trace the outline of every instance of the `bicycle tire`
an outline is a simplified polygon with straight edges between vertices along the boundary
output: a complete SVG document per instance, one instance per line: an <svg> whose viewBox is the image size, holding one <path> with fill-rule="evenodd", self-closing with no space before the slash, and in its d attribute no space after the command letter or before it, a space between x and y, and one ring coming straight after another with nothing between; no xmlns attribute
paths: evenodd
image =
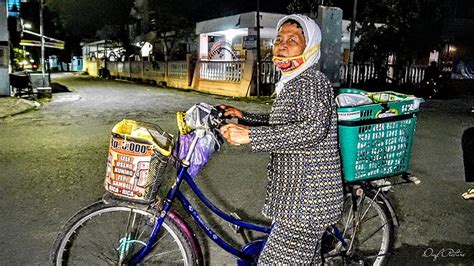
<svg viewBox="0 0 474 266"><path fill-rule="evenodd" d="M63 226L54 243L50 256L50 262L54 265L108 265L112 264L116 265L127 264L127 260L146 243L157 218L152 212L127 206L115 204L109 204L99 201L83 209L76 214ZM150 253L139 265L161 264L166 265L193 265L200 264L202 256L200 249L193 247L193 242L177 221L167 216L157 237L157 241ZM128 234L124 238L124 232Z"/></svg>
<svg viewBox="0 0 474 266"><path fill-rule="evenodd" d="M374 265L385 265L392 251L394 239L394 227L393 220L383 201L379 199L374 192L366 192L363 196L359 197L348 194L345 198L343 213L342 217L336 225L348 246L344 248L342 244L334 235L333 232L328 231L323 241L323 255L327 265L342 265L351 264ZM353 206L353 198L357 203L356 216L352 210ZM370 242L366 242L371 238Z"/></svg>

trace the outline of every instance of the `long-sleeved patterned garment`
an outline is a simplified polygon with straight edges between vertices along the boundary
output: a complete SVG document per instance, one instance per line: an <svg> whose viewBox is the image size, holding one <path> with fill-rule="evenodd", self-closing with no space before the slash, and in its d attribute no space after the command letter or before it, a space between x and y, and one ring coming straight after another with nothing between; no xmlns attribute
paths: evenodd
<svg viewBox="0 0 474 266"><path fill-rule="evenodd" d="M297 221L321 228L337 222L340 216L343 199L340 159L337 135L337 114L332 87L328 79L313 66L309 68L298 76L287 83L273 103L271 113L266 115L255 114L243 112L242 122L257 126L251 126L249 133L252 150L256 152L271 152L271 158L268 168L268 183L263 214L274 221Z"/></svg>

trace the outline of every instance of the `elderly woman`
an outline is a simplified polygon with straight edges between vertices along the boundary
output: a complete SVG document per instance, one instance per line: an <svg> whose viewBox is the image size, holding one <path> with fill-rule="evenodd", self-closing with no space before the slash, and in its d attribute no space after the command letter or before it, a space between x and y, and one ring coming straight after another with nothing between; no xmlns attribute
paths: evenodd
<svg viewBox="0 0 474 266"><path fill-rule="evenodd" d="M321 263L320 242L326 227L337 222L340 216L343 199L340 158L338 148L336 107L330 82L316 67L320 54L321 31L313 20L303 15L289 15L279 20L273 50L273 62L282 71L282 77L276 85L277 96L272 106L270 114L256 114L245 112L231 106L221 105L226 115L239 118L239 124L229 124L221 128L221 133L230 144L240 145L249 143L255 152L270 152L271 158L268 168L268 183L263 214L273 220L272 230L258 261L259 264L304 264Z"/></svg>

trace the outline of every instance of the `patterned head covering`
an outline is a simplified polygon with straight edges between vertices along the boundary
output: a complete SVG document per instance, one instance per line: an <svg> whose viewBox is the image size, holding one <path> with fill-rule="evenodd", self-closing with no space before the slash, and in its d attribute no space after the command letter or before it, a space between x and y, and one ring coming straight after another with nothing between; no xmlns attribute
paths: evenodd
<svg viewBox="0 0 474 266"><path fill-rule="evenodd" d="M303 60L299 61L304 63L299 67L293 71L286 73L282 70L282 75L280 79L276 84L276 93L279 94L281 90L288 81L294 78L310 67L318 62L320 57L321 30L314 20L305 15L297 14L293 14L284 17L278 21L276 29L278 33L281 26L288 20L292 19L298 22L303 30L306 46L304 51L301 56Z"/></svg>

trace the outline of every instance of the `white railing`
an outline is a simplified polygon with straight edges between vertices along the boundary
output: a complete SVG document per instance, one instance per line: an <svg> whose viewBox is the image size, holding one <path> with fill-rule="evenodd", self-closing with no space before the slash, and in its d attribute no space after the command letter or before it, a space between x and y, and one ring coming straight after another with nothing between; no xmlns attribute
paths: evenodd
<svg viewBox="0 0 474 266"><path fill-rule="evenodd" d="M370 64L363 64L359 65L354 65L352 71L352 82L356 84L359 83L364 83L368 81L368 80L377 79L377 75L376 70L374 65ZM424 76L424 71L426 67L422 66L414 66L414 65L407 68L402 68L401 70L403 74L398 81L400 83L418 83L422 81ZM340 79L342 83L348 83L349 65L342 65L340 69ZM388 66L386 75L387 77L386 82L391 83L395 79L394 70L394 66Z"/></svg>
<svg viewBox="0 0 474 266"><path fill-rule="evenodd" d="M188 74L188 65L186 61L175 61L171 62L168 62L168 74L169 76L173 76L181 78L187 78Z"/></svg>
<svg viewBox="0 0 474 266"><path fill-rule="evenodd" d="M410 66L405 73L404 77L402 79L402 83L409 83L407 82L414 83L419 83L423 80L424 76L425 68L427 67L411 66Z"/></svg>
<svg viewBox="0 0 474 266"><path fill-rule="evenodd" d="M377 78L377 76L374 65L368 64L364 64L362 65L353 65L352 74L352 82L357 84L358 83L363 83L367 81L368 80ZM340 79L342 83L348 83L349 67L348 65L342 65L340 68Z"/></svg>
<svg viewBox="0 0 474 266"><path fill-rule="evenodd" d="M202 61L198 64L200 64L200 78L204 80L222 81L233 82L240 82L243 74L245 62L241 61Z"/></svg>

